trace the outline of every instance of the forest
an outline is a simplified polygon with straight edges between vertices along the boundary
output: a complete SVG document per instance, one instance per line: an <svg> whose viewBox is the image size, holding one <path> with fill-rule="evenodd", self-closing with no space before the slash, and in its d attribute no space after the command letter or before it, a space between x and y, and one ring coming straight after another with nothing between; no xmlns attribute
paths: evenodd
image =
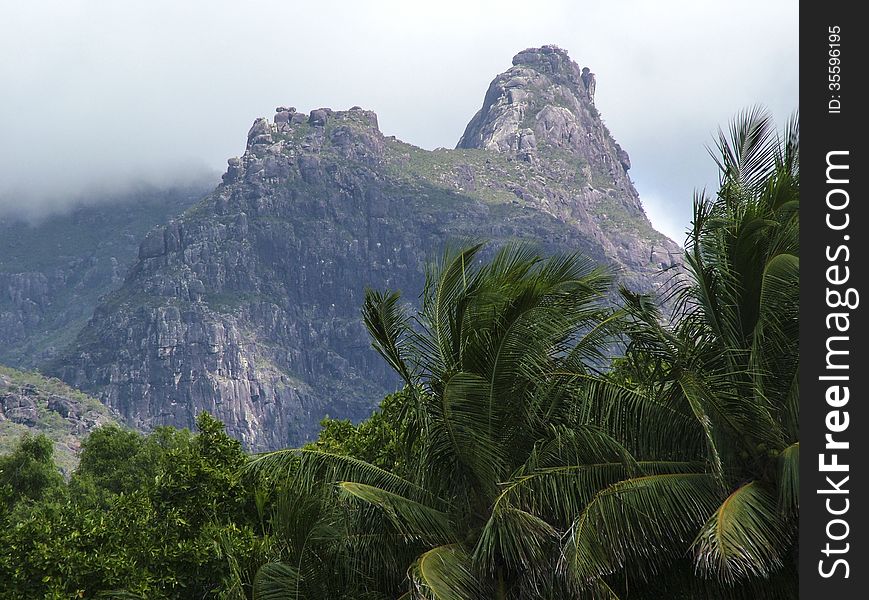
<svg viewBox="0 0 869 600"><path fill-rule="evenodd" d="M695 194L693 222L685 244L684 269L673 269L665 292L654 298L617 285L618 276L579 254L541 255L535 247L516 243L493 249L482 243L453 247L431 263L419 303L390 290L367 290L361 312L373 346L403 383L363 422L326 418L318 439L301 447L249 455L209 413L199 415L196 432L163 426L145 434L115 426L100 427L83 442L78 467L67 479L57 470L48 438L28 435L0 460L0 598L430 599L435 600L605 598L796 598L799 506L799 127L796 115L780 131L763 110L743 112L719 138L712 154L720 173L716 192Z"/></svg>

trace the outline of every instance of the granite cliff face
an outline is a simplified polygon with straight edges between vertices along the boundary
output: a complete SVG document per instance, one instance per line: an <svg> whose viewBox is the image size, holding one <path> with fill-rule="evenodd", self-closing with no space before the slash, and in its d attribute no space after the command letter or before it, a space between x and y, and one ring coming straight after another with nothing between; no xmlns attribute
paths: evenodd
<svg viewBox="0 0 869 600"><path fill-rule="evenodd" d="M135 258L141 238L153 227L184 211L209 191L203 185L165 190L142 190L96 204L76 208L67 213L49 216L36 223L8 217L0 219L0 364L23 368L32 368L55 356L57 352L70 342L91 316L101 296L120 286L127 268Z"/></svg>
<svg viewBox="0 0 869 600"><path fill-rule="evenodd" d="M447 241L529 239L549 250L579 251L619 269L626 284L650 291L666 279L657 273L680 262L679 247L651 228L626 172L630 162L603 126L578 66L560 48L542 47L517 54L513 68L498 76L455 150L426 151L380 133L375 113L355 107L345 111L318 109L306 114L280 106L273 118L254 121L243 156L230 159L221 185L178 219L152 230L140 245L137 259L119 290L108 296L72 345L48 368L71 384L91 392L137 427L165 424L190 427L197 412L206 409L225 422L229 432L257 451L298 443L314 434L323 415L362 418L396 383L370 345L361 323L360 308L365 287L399 289L411 300L422 290L424 264L441 254Z"/></svg>
<svg viewBox="0 0 869 600"><path fill-rule="evenodd" d="M545 183L532 178L520 193L535 198L537 207L562 220L573 224L599 245L606 255L623 267L630 282L645 289L649 284L645 279L651 263L665 269L675 264L674 258L681 255L678 246L654 232L644 212L637 192L628 175L631 165L629 156L611 136L594 105L595 76L587 67L582 69L555 45L524 50L514 57L512 68L496 77L490 85L482 107L470 122L458 144L457 148L479 148L508 155L531 164L531 171L544 177Z"/></svg>

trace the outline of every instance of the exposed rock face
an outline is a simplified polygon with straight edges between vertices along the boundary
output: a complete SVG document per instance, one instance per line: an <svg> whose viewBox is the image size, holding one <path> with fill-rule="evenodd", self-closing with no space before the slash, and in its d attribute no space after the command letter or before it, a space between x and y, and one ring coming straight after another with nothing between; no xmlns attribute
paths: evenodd
<svg viewBox="0 0 869 600"><path fill-rule="evenodd" d="M604 149L593 149L594 143L601 140L586 141L580 138L582 133L592 132L598 115L590 113L580 69L568 56L566 52L554 46L523 50L514 57L512 68L496 77L489 86L481 109L471 120L458 144L458 148L483 148L506 152L516 152L521 130L527 128L534 132L538 142L548 142L554 146L578 150L585 148L599 152Z"/></svg>
<svg viewBox="0 0 869 600"><path fill-rule="evenodd" d="M593 103L596 86L596 77L594 73L592 73L588 67L584 67L582 70L581 80L584 86L584 89L589 102Z"/></svg>
<svg viewBox="0 0 869 600"><path fill-rule="evenodd" d="M227 424L228 431L253 449L275 448L310 438L324 414L361 419L396 382L371 348L359 315L365 287L400 289L411 302L422 289L424 264L442 254L446 241L473 238L533 240L548 250L579 251L619 269L628 285L648 291L661 284L656 272L679 262L679 247L652 229L626 172L627 155L615 145L589 101L580 94L581 72L562 50L546 47L519 53L511 70L497 77L456 150L426 151L380 134L375 113L355 107L345 112L319 108L307 115L280 106L272 120L257 119L249 132L244 155L230 159L220 187L184 216L149 232L121 289L109 296L69 350L49 368L68 382L93 392L138 428L162 424L191 426L198 410L208 410Z"/></svg>
<svg viewBox="0 0 869 600"><path fill-rule="evenodd" d="M119 423L117 417L97 400L67 386L56 380L51 380L32 373L25 373L0 366L0 454L9 451L24 433L44 433L54 442L58 464L68 473L76 463L81 440L94 429L102 425Z"/></svg>
<svg viewBox="0 0 869 600"><path fill-rule="evenodd" d="M512 68L495 78L490 85L481 108L468 125L457 147L486 149L534 162L535 171L547 178L561 182L557 187L537 186L533 193L540 208L565 221L572 222L586 234L602 245L605 253L630 271L645 272L650 255L656 255L660 268L675 266L681 259L681 250L671 240L659 239L649 248L648 241L654 237L637 193L627 173L630 168L629 156L613 139L593 105L594 74L587 68L580 70L563 49L553 46L523 50L514 57Z"/></svg>
<svg viewBox="0 0 869 600"><path fill-rule="evenodd" d="M175 216L206 194L208 190L200 187L162 191L152 190L87 207L82 207L65 214L48 217L36 224L0 217L0 363L18 367L33 367L52 357L69 342L92 314L100 296L120 286L127 268L135 258L142 235L155 225Z"/></svg>

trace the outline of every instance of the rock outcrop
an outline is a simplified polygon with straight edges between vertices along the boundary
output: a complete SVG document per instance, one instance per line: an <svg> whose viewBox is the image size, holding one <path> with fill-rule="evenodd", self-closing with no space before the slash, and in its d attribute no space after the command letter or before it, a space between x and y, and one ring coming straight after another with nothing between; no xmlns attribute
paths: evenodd
<svg viewBox="0 0 869 600"><path fill-rule="evenodd" d="M271 119L257 119L249 131L244 155L230 159L221 186L181 217L149 232L121 288L106 298L72 346L50 365L50 371L94 394L140 429L162 424L190 426L199 410L212 411L248 448L260 450L298 443L313 436L323 415L362 418L396 382L371 347L361 322L360 309L365 287L399 289L410 302L421 292L425 263L440 256L446 243L470 239L530 240L548 251L579 251L618 270L628 286L654 291L667 278L658 272L680 263L680 248L652 228L626 172L630 165L627 154L615 144L584 91L581 69L561 49L546 47L523 51L514 58L514 67L496 78L456 150L426 151L380 133L375 113L355 107L343 112L322 107L305 114L280 106Z"/></svg>
<svg viewBox="0 0 869 600"><path fill-rule="evenodd" d="M10 451L21 436L26 433L43 433L54 442L56 461L68 475L76 463L81 440L97 427L109 424L118 424L119 420L111 411L95 399L69 387L57 380L51 380L34 373L27 373L0 366L0 454Z"/></svg>
<svg viewBox="0 0 869 600"><path fill-rule="evenodd" d="M469 123L458 144L458 148L478 148L505 154L533 164L532 171L548 180L560 182L557 186L529 184L536 206L562 220L573 223L587 236L597 240L607 256L612 257L629 272L645 273L651 255L660 268L674 267L681 259L681 251L676 244L653 234L637 193L628 175L630 157L614 140L593 104L595 77L587 67L581 70L565 51L553 45L524 50L514 57L512 68L496 77L489 86L482 107Z"/></svg>

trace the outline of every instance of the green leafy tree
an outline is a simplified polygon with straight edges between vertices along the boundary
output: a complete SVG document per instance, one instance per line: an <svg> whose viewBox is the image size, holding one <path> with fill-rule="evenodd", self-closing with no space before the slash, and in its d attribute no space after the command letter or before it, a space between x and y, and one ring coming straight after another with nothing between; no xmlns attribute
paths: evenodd
<svg viewBox="0 0 869 600"><path fill-rule="evenodd" d="M410 455L405 450L402 440L406 435L402 427L402 414L414 397L407 389L387 395L381 403L378 411L357 425L346 419L338 419L326 418L321 421L322 428L316 441L306 446L307 449L354 457L404 477L410 476L408 465L412 460Z"/></svg>
<svg viewBox="0 0 869 600"><path fill-rule="evenodd" d="M242 483L241 468L247 459L239 442L227 436L221 423L204 413L197 418L198 434L164 427L147 436L111 427L96 430L86 442L80 467L69 487L13 513L0 530L0 597L37 598L113 597L158 599L171 598L245 598L253 583L242 576L260 548L254 530L257 520L253 496Z"/></svg>
<svg viewBox="0 0 869 600"><path fill-rule="evenodd" d="M152 485L159 467L159 459L161 452L150 436L146 437L137 432L110 425L97 428L82 442L80 461L71 479L71 486L81 498L88 493L102 498L123 493L129 494Z"/></svg>
<svg viewBox="0 0 869 600"><path fill-rule="evenodd" d="M61 487L63 478L53 461L53 446L51 440L43 434L33 436L25 434L11 453L5 456L0 456L0 505L5 505L6 510L10 510L18 503L24 501L36 501L42 498L48 491Z"/></svg>

